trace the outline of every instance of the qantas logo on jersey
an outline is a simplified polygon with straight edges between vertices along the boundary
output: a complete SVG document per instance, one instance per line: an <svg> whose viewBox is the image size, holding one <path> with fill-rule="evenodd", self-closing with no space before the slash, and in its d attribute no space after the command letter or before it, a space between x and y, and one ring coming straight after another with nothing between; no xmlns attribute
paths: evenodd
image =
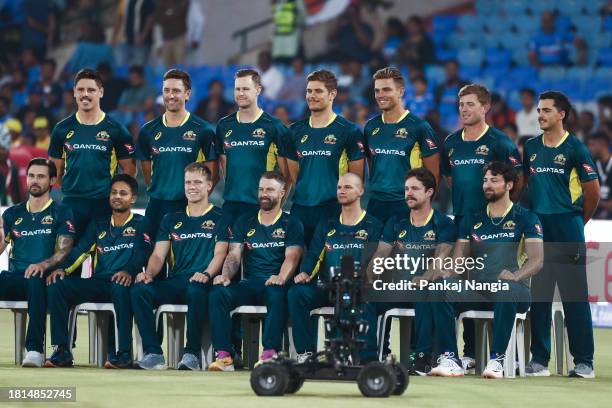
<svg viewBox="0 0 612 408"><path fill-rule="evenodd" d="M101 253L105 253L112 252L120 250L128 249L132 249L134 247L134 243L132 242L130 243L124 243L112 246L97 247L98 252Z"/></svg>
<svg viewBox="0 0 612 408"><path fill-rule="evenodd" d="M265 145L265 141L263 140L249 140L245 141L232 141L230 142L226 141L224 142L224 146L227 150L228 149L235 147L264 147Z"/></svg>
<svg viewBox="0 0 612 408"><path fill-rule="evenodd" d="M50 215L48 215L42 218L41 223L47 225L52 224L54 220L52 216Z"/></svg>
<svg viewBox="0 0 612 408"><path fill-rule="evenodd" d="M513 232L501 232L503 233L488 234L484 234L479 236L475 234L471 234L474 241L479 242L487 240L506 238L515 238L515 233Z"/></svg>
<svg viewBox="0 0 612 408"><path fill-rule="evenodd" d="M468 165L484 165L486 160L482 159L476 158L474 159L462 159L450 160L450 162L451 166Z"/></svg>
<svg viewBox="0 0 612 408"><path fill-rule="evenodd" d="M399 150L395 149L391 149L373 148L375 149L370 148L371 153L374 155L380 154L385 155L392 155L405 157L407 152Z"/></svg>
<svg viewBox="0 0 612 408"><path fill-rule="evenodd" d="M253 137L264 138L266 134L265 130L262 128L258 128L254 130L252 134Z"/></svg>
<svg viewBox="0 0 612 408"><path fill-rule="evenodd" d="M151 149L153 154L156 155L163 153L173 153L177 152L186 153L192 153L193 149L191 147L187 147L175 146L173 147L152 147Z"/></svg>
<svg viewBox="0 0 612 408"><path fill-rule="evenodd" d="M96 140L106 142L110 140L110 136L107 131L102 130L96 134Z"/></svg>
<svg viewBox="0 0 612 408"><path fill-rule="evenodd" d="M321 150L315 150L311 151L297 151L297 155L300 159L301 158L309 156L325 156L329 157L333 154L332 153L331 151Z"/></svg>
<svg viewBox="0 0 612 408"><path fill-rule="evenodd" d="M363 249L365 244L361 243L354 243L336 244L326 243L324 248L328 251L336 250L355 249Z"/></svg>
<svg viewBox="0 0 612 408"><path fill-rule="evenodd" d="M52 233L52 229L39 229L31 231L18 231L14 229L12 231L14 237L17 238L25 237L29 236L46 235L50 234Z"/></svg>
<svg viewBox="0 0 612 408"><path fill-rule="evenodd" d="M213 236L212 233L207 233L200 232L196 233L182 233L184 234L171 233L172 240L175 241L179 241L189 239L196 239L201 238L212 239Z"/></svg>
<svg viewBox="0 0 612 408"><path fill-rule="evenodd" d="M282 241L280 242L275 242L255 243L245 242L245 244L249 250L258 249L277 248L286 246L284 245L286 244Z"/></svg>
<svg viewBox="0 0 612 408"><path fill-rule="evenodd" d="M184 140L191 141L195 141L197 135L196 134L196 133L191 130L185 132L182 137Z"/></svg>
<svg viewBox="0 0 612 408"><path fill-rule="evenodd" d="M565 169L559 168L539 167L533 168L535 167L530 167L530 171L532 174L539 173L550 173L561 174L565 174Z"/></svg>
<svg viewBox="0 0 612 408"><path fill-rule="evenodd" d="M94 150L106 152L107 150L107 146L98 145L90 144L77 144L79 143L71 144L66 142L64 145L68 151L81 150Z"/></svg>

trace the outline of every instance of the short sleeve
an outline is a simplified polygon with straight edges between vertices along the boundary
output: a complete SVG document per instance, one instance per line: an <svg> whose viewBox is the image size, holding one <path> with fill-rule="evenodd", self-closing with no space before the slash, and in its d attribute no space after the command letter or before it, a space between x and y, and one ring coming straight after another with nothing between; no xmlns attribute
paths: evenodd
<svg viewBox="0 0 612 408"><path fill-rule="evenodd" d="M219 123L216 128L215 133L215 144L216 156L218 157L221 155L226 155L224 145L225 134L226 130L222 123Z"/></svg>
<svg viewBox="0 0 612 408"><path fill-rule="evenodd" d="M394 243L396 239L395 228L397 220L397 216L392 216L394 217L389 218L385 224L380 239L380 241L390 244Z"/></svg>
<svg viewBox="0 0 612 408"><path fill-rule="evenodd" d="M422 157L428 157L439 152L439 149L435 141L436 139L435 134L429 123L425 122L418 129L417 139L419 143Z"/></svg>
<svg viewBox="0 0 612 408"><path fill-rule="evenodd" d="M294 217L290 217L287 227L287 233L285 241L285 247L295 246L304 247L304 228L300 220Z"/></svg>
<svg viewBox="0 0 612 408"><path fill-rule="evenodd" d="M466 240L470 240L472 225L473 220L471 215L466 215L466 216L462 218L458 228L457 239Z"/></svg>
<svg viewBox="0 0 612 408"><path fill-rule="evenodd" d="M215 149L216 141L215 143L216 136L211 126L208 124L203 128L203 133L200 137L200 149L203 153L206 161L216 160L218 156Z"/></svg>
<svg viewBox="0 0 612 408"><path fill-rule="evenodd" d="M64 139L65 135L63 135L60 129L56 125L52 132L48 152L49 157L57 159L61 159L63 156L63 149Z"/></svg>
<svg viewBox="0 0 612 408"><path fill-rule="evenodd" d="M443 145L442 151L441 166L441 171L443 175L448 177L452 175L452 169L451 171L450 161L451 159L449 153L451 148L450 148L449 144L445 141Z"/></svg>
<svg viewBox="0 0 612 408"><path fill-rule="evenodd" d="M139 133L136 146L136 159L143 161L152 161L151 148L150 143L149 134L146 128L142 128Z"/></svg>
<svg viewBox="0 0 612 408"><path fill-rule="evenodd" d="M355 126L353 126L348 135L347 140L345 147L347 155L349 161L353 161L363 159L365 155L365 145L363 139L363 135L361 131Z"/></svg>
<svg viewBox="0 0 612 408"><path fill-rule="evenodd" d="M157 242L166 241L170 241L171 235L170 237L173 221L174 221L172 215L174 214L166 214L163 218L156 236L155 241Z"/></svg>
<svg viewBox="0 0 612 408"><path fill-rule="evenodd" d="M515 171L520 171L522 167L521 157L517 147L512 141L509 137L505 136L498 142L499 149L496 153L496 158L509 164L513 167Z"/></svg>
<svg viewBox="0 0 612 408"><path fill-rule="evenodd" d="M126 127L121 124L117 124L117 130L114 135L113 140L113 146L116 152L117 158L119 160L128 159L133 157L135 150L133 143L131 134L129 132Z"/></svg>
<svg viewBox="0 0 612 408"><path fill-rule="evenodd" d="M437 239L438 243L446 243L450 244L454 243L457 239L457 229L454 221L449 217L445 215L441 215L440 222L437 232Z"/></svg>
<svg viewBox="0 0 612 408"><path fill-rule="evenodd" d="M74 218L72 210L70 207L61 204L58 210L58 214L57 235L67 235L73 237L75 233L75 229Z"/></svg>
<svg viewBox="0 0 612 408"><path fill-rule="evenodd" d="M13 224L12 210L8 209L3 212L2 216L3 224L3 229L5 237L4 239L5 243L10 243L11 237L10 239L11 228Z"/></svg>
<svg viewBox="0 0 612 408"><path fill-rule="evenodd" d="M297 131L294 127L290 128L286 138L285 137L285 142L281 151L280 155L294 161L298 161L298 158L296 149L295 142L297 135Z"/></svg>
<svg viewBox="0 0 612 408"><path fill-rule="evenodd" d="M535 213L531 212L527 212L527 214L523 232L523 236L527 239L532 238L543 239L543 232L541 224L539 219Z"/></svg>
<svg viewBox="0 0 612 408"><path fill-rule="evenodd" d="M230 242L230 227L228 223L227 217L221 217L216 224L215 228L215 232L216 242Z"/></svg>
<svg viewBox="0 0 612 408"><path fill-rule="evenodd" d="M530 172L531 160L530 145L529 140L524 144L523 153L522 172L526 177L530 175L532 173Z"/></svg>
<svg viewBox="0 0 612 408"><path fill-rule="evenodd" d="M598 179L596 168L591 155L589 151L585 145L581 143L577 148L573 150L575 158L575 167L577 170L579 178L581 182L585 182L593 180Z"/></svg>
<svg viewBox="0 0 612 408"><path fill-rule="evenodd" d="M233 226L231 230L230 239L230 243L237 243L242 244L246 238L247 230L246 232L247 221L249 218L249 216L242 216L235 221Z"/></svg>

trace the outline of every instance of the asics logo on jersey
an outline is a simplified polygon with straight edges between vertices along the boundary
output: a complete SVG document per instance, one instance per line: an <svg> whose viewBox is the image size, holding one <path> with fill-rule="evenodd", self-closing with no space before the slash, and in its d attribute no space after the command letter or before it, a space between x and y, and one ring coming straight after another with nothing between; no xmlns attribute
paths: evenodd
<svg viewBox="0 0 612 408"><path fill-rule="evenodd" d="M162 132L157 132L154 137L154 141L155 139L156 141L160 139L162 135Z"/></svg>
<svg viewBox="0 0 612 408"><path fill-rule="evenodd" d="M479 223L475 224L473 228L476 229L480 228L482 226L482 222L477 222Z"/></svg>
<svg viewBox="0 0 612 408"><path fill-rule="evenodd" d="M334 229L330 230L327 234L327 236L333 236L335 234L336 230Z"/></svg>
<svg viewBox="0 0 612 408"><path fill-rule="evenodd" d="M19 225L23 220L23 218L19 217L19 219L18 217L14 223L14 225Z"/></svg>
<svg viewBox="0 0 612 408"><path fill-rule="evenodd" d="M536 154L532 154L530 157L530 161L534 161L535 160L537 156Z"/></svg>
<svg viewBox="0 0 612 408"><path fill-rule="evenodd" d="M103 239L106 235L106 231L102 231L98 236L98 239Z"/></svg>
<svg viewBox="0 0 612 408"><path fill-rule="evenodd" d="M406 230L402 230L398 235L398 238L404 238L404 236L405 236L407 232Z"/></svg>
<svg viewBox="0 0 612 408"><path fill-rule="evenodd" d="M308 138L308 135L304 135L301 139L301 142L302 144L306 142Z"/></svg>
<svg viewBox="0 0 612 408"><path fill-rule="evenodd" d="M231 129L229 129L224 136L226 138L230 136L232 134L233 130Z"/></svg>
<svg viewBox="0 0 612 408"><path fill-rule="evenodd" d="M66 139L70 139L74 134L75 132L72 130L68 132L66 136Z"/></svg>
<svg viewBox="0 0 612 408"><path fill-rule="evenodd" d="M380 129L381 128L375 128L372 132L372 134L373 136L379 133Z"/></svg>
<svg viewBox="0 0 612 408"><path fill-rule="evenodd" d="M174 229L178 229L182 226L182 222L177 222L179 223L175 224Z"/></svg>
<svg viewBox="0 0 612 408"><path fill-rule="evenodd" d="M250 237L254 235L256 231L255 229L250 229L252 230L248 231L246 235L248 236L246 237Z"/></svg>

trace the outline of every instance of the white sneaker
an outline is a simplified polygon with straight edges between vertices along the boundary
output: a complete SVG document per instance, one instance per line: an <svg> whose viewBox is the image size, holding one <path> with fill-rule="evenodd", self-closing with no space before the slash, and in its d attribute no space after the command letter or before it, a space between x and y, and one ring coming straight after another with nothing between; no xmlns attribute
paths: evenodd
<svg viewBox="0 0 612 408"><path fill-rule="evenodd" d="M489 360L488 364L482 374L482 378L495 379L499 379L503 378L504 371L503 368L503 364L505 356L501 355L494 359Z"/></svg>
<svg viewBox="0 0 612 408"><path fill-rule="evenodd" d="M437 361L437 366L431 369L430 375L434 376L449 377L457 377L464 376L465 371L461 365L459 360L455 359L454 353L446 353L441 355L440 355Z"/></svg>
<svg viewBox="0 0 612 408"><path fill-rule="evenodd" d="M297 355L297 363L303 363L307 361L312 355L314 353L310 352L304 352L306 353L298 354Z"/></svg>
<svg viewBox="0 0 612 408"><path fill-rule="evenodd" d="M466 373L471 370L475 369L475 365L476 363L474 358L466 356L460 358L460 360L463 368Z"/></svg>
<svg viewBox="0 0 612 408"><path fill-rule="evenodd" d="M22 363L22 367L38 367L38 368L42 367L42 366L44 362L44 356L42 353L35 351L28 351L25 356Z"/></svg>

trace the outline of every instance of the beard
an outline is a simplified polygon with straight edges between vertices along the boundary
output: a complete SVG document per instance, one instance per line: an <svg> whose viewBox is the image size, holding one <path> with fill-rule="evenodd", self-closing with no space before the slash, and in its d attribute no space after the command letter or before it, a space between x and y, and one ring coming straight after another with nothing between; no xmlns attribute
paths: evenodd
<svg viewBox="0 0 612 408"><path fill-rule="evenodd" d="M264 211L269 211L276 207L279 201L277 199L271 198L260 198L259 200L260 208Z"/></svg>
<svg viewBox="0 0 612 408"><path fill-rule="evenodd" d="M500 192L496 192L491 190L484 193L486 201L490 203L495 202L499 200L504 196L505 192L505 191Z"/></svg>
<svg viewBox="0 0 612 408"><path fill-rule="evenodd" d="M37 198L42 196L47 193L50 189L51 188L36 187L30 187L28 190L29 194Z"/></svg>

